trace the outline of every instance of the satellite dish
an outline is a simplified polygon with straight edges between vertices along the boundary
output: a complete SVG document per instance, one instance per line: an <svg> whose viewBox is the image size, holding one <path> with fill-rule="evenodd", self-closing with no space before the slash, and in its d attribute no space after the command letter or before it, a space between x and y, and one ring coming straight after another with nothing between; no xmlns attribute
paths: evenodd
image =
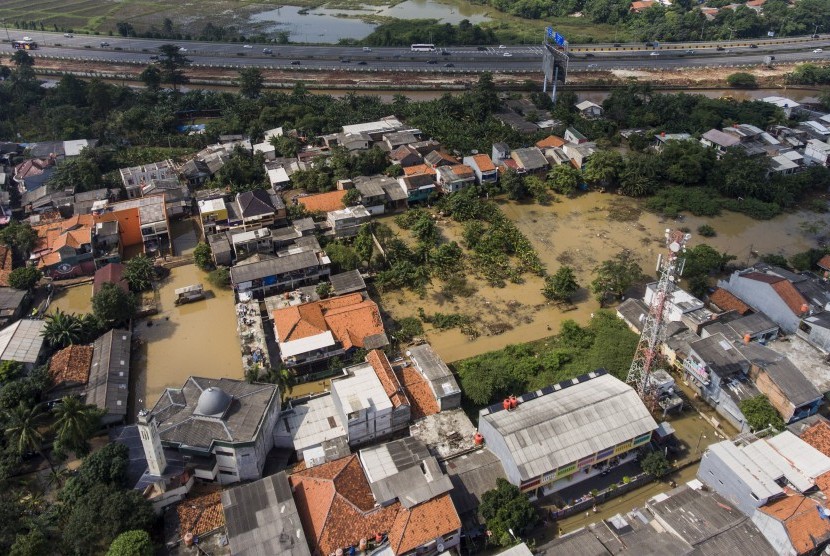
<svg viewBox="0 0 830 556"><path fill-rule="evenodd" d="M671 250L674 254L675 253L679 252L681 248L680 244L676 242L672 242L669 246L670 252Z"/></svg>

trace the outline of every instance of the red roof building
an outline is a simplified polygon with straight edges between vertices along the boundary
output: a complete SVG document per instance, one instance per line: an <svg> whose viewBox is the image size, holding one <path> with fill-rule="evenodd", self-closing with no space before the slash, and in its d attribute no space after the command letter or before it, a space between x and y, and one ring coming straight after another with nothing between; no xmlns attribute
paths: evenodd
<svg viewBox="0 0 830 556"><path fill-rule="evenodd" d="M93 295L97 294L101 289L105 283L113 283L127 293L130 289L124 275L124 270L125 266L119 263L110 263L95 272L93 282Z"/></svg>

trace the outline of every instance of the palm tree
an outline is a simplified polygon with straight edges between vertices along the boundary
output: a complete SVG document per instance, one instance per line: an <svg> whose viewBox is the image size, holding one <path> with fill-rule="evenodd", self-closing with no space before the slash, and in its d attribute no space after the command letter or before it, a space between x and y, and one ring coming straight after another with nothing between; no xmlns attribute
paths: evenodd
<svg viewBox="0 0 830 556"><path fill-rule="evenodd" d="M6 437L10 445L21 455L30 452L37 452L48 464L53 474L55 470L52 463L43 451L44 436L40 429L47 422L48 414L44 411L44 407L41 403L30 408L21 402L17 407L5 412L4 416L7 426L5 430Z"/></svg>
<svg viewBox="0 0 830 556"><path fill-rule="evenodd" d="M292 370L284 368L275 369L271 368L266 378L267 382L274 384L276 384L281 394L281 398L284 400L289 396L296 384L296 376Z"/></svg>
<svg viewBox="0 0 830 556"><path fill-rule="evenodd" d="M62 452L65 448L72 451L79 457L85 456L89 451L88 439L97 428L100 422L101 412L96 406L84 404L80 399L72 396L65 396L54 410L55 420L53 426L56 433L56 445L60 447Z"/></svg>
<svg viewBox="0 0 830 556"><path fill-rule="evenodd" d="M58 309L53 313L45 317L46 322L43 331L40 333L53 348L62 348L72 344L78 343L83 336L84 328L81 319L74 314L66 313Z"/></svg>

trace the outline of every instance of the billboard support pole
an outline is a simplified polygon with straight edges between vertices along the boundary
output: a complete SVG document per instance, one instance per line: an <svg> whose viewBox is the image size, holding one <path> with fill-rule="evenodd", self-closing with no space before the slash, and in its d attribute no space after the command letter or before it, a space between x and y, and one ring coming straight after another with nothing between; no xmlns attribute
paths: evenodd
<svg viewBox="0 0 830 556"><path fill-rule="evenodd" d="M552 86L551 100L555 105L556 99L556 95L558 75L558 66L554 66L554 74Z"/></svg>

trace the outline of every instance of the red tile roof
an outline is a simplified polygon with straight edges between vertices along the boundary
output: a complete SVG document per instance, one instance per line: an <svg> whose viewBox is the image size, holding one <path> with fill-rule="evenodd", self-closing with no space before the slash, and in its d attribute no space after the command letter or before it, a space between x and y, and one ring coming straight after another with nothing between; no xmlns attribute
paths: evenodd
<svg viewBox="0 0 830 556"><path fill-rule="evenodd" d="M830 424L824 421L818 421L805 430L800 436L802 440L830 458Z"/></svg>
<svg viewBox="0 0 830 556"><path fill-rule="evenodd" d="M742 277L753 280L769 284L771 287L790 309L793 313L799 316L803 314L802 307L807 304L807 300L803 296L790 281L780 277L760 273L752 272L751 273L743 274Z"/></svg>
<svg viewBox="0 0 830 556"><path fill-rule="evenodd" d="M402 387L391 366L387 357L383 351L377 350L372 350L367 355L366 360L372 367L395 408L409 404Z"/></svg>
<svg viewBox="0 0 830 556"><path fill-rule="evenodd" d="M562 147L566 143L564 139L554 135L551 135L546 138L541 140L536 143L536 146L541 149L553 147Z"/></svg>
<svg viewBox="0 0 830 556"><path fill-rule="evenodd" d="M814 500L800 495L791 495L757 508L762 512L782 522L793 546L799 555L810 553L825 542L830 539L830 520L824 519L819 512L820 504Z"/></svg>
<svg viewBox="0 0 830 556"><path fill-rule="evenodd" d="M752 310L748 305L730 292L721 288L716 288L714 292L709 297L709 301L723 311L734 311L740 315L744 315Z"/></svg>
<svg viewBox="0 0 830 556"><path fill-rule="evenodd" d="M116 285L125 292L129 292L129 287L127 282L123 275L125 266L119 263L110 263L95 271L93 282L93 295L99 292L105 283L112 283Z"/></svg>
<svg viewBox="0 0 830 556"><path fill-rule="evenodd" d="M826 255L825 255L817 262L817 266L825 270L826 270L830 271L830 254Z"/></svg>
<svg viewBox="0 0 830 556"><path fill-rule="evenodd" d="M384 329L377 304L368 299L364 300L359 292L323 300L275 310L273 314L276 334L280 342L296 340L331 331L336 341L340 342L346 350L355 347L362 348L367 337L383 333Z"/></svg>
<svg viewBox="0 0 830 556"><path fill-rule="evenodd" d="M347 191L344 190L338 190L329 192L311 195L297 198L298 203L302 205L310 212L329 212L346 208L342 200Z"/></svg>
<svg viewBox="0 0 830 556"><path fill-rule="evenodd" d="M198 536L211 532L226 524L221 502L221 492L218 491L191 498L186 498L176 506L180 526L179 531L181 537L188 533Z"/></svg>
<svg viewBox="0 0 830 556"><path fill-rule="evenodd" d="M397 373L400 382L403 386L411 405L411 419L415 420L439 413L439 407L432 391L426 379L413 367L407 366Z"/></svg>
<svg viewBox="0 0 830 556"><path fill-rule="evenodd" d="M9 275L13 269L12 249L4 245L0 245L0 286L4 287L8 287L9 285L8 279Z"/></svg>
<svg viewBox="0 0 830 556"><path fill-rule="evenodd" d="M91 243L93 220L93 215L76 215L70 218L32 227L39 237L33 252L39 252L40 259L37 263L39 267L50 266L61 262L61 256L57 249L68 246L77 250L83 245Z"/></svg>
<svg viewBox="0 0 830 556"><path fill-rule="evenodd" d="M639 0L631 2L630 9L636 12L641 11L655 4L655 0Z"/></svg>
<svg viewBox="0 0 830 556"><path fill-rule="evenodd" d="M404 175L407 176L419 174L428 174L435 175L436 173L435 169L425 164L419 164L404 168Z"/></svg>
<svg viewBox="0 0 830 556"><path fill-rule="evenodd" d="M53 354L49 364L49 373L54 385L60 385L64 383L72 383L85 384L88 382L93 353L93 346L71 345Z"/></svg>
<svg viewBox="0 0 830 556"><path fill-rule="evenodd" d="M486 172L495 170L496 168L491 159L487 154L478 154L471 157L480 171L482 172Z"/></svg>
<svg viewBox="0 0 830 556"><path fill-rule="evenodd" d="M457 531L461 524L449 495L445 494L407 510L397 501L384 507L377 506L370 487L356 454L341 459L295 473L289 477L303 528L313 552L330 555L338 549L357 545L362 538L372 537L378 533L387 534L392 551L396 554L408 552L439 537Z"/></svg>

